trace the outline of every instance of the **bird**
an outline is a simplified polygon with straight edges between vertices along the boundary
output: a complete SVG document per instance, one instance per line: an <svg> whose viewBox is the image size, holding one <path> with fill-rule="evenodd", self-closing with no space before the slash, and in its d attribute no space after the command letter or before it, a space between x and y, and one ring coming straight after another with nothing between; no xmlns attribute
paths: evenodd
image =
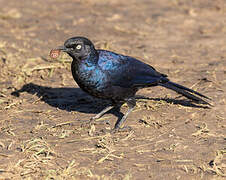
<svg viewBox="0 0 226 180"><path fill-rule="evenodd" d="M120 54L111 51L99 49L96 49L93 43L86 37L79 36L70 38L65 41L63 46L59 46L56 50L65 52L72 58L71 69L73 78L81 89L90 95L102 99L109 100L109 105L100 112L90 119L90 122L101 117L110 110L115 107L119 107L125 103L128 105L128 110L115 124L113 130L118 130L123 128L122 126L130 113L132 112L136 105L136 101L135 94L139 89L156 86L161 86L172 90L199 104L212 105L206 101L212 99L196 91L176 83L169 80L168 76L159 72L153 67L133 57Z"/></svg>

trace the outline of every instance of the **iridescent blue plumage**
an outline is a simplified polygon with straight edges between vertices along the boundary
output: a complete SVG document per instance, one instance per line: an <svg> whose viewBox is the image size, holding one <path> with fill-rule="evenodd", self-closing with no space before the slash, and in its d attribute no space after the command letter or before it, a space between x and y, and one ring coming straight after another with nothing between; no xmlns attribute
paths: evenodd
<svg viewBox="0 0 226 180"><path fill-rule="evenodd" d="M98 64L100 68L104 71L109 74L109 76L110 80L113 85L128 88L141 88L149 86L158 85L156 84L162 81L168 81L168 80L165 75L162 74L157 72L154 68L149 65L142 62L134 58L127 56L120 55L113 52L102 50L98 50L99 56Z"/></svg>
<svg viewBox="0 0 226 180"><path fill-rule="evenodd" d="M141 88L159 85L173 90L199 103L210 104L199 97L210 99L209 98L195 91L178 84L171 82L167 77L167 76L156 71L153 67L138 60L132 57L122 55L112 52L104 50L96 50L92 42L86 38L82 37L75 37L67 40L64 45L60 49L68 53L73 59L71 67L73 77L80 87L82 89L91 95L99 98L111 100L112 106L106 108L92 119L98 118L113 107L118 104L120 105L125 102L129 105L129 109L122 119L117 122L115 126L115 129L119 128L124 121L135 106L136 102L134 97L136 92Z"/></svg>

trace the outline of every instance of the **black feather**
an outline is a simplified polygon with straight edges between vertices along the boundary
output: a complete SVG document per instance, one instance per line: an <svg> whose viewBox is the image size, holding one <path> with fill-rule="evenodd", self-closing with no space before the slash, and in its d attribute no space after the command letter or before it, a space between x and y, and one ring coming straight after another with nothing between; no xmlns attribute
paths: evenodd
<svg viewBox="0 0 226 180"><path fill-rule="evenodd" d="M203 104L207 104L211 106L212 106L211 104L204 100L200 98L200 97L203 97L207 99L211 99L210 98L197 92L193 90L178 84L174 83L170 81L167 81L169 82L162 84L158 84L169 89L173 90L182 95L198 103ZM197 95L199 95L196 96L190 93L193 93ZM198 96L199 96L200 96L199 98Z"/></svg>

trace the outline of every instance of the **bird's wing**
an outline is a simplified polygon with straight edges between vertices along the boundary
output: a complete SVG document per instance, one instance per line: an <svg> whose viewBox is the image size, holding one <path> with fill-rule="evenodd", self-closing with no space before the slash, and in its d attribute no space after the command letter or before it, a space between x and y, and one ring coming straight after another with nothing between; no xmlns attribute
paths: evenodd
<svg viewBox="0 0 226 180"><path fill-rule="evenodd" d="M112 86L123 89L140 88L159 85L175 91L180 94L199 103L211 105L201 98L211 99L205 96L198 92L178 84L171 82L167 77L167 76L158 72L151 66L131 57L120 55L110 52L104 52L99 58L99 64L100 68L108 74L109 81Z"/></svg>
<svg viewBox="0 0 226 180"><path fill-rule="evenodd" d="M168 81L167 76L156 71L153 67L138 60L134 58L127 56L120 55L112 52L106 51L100 51L98 64L102 70L108 73L109 77L111 80L112 85L128 88L135 87L145 87L158 85L159 82L166 82Z"/></svg>

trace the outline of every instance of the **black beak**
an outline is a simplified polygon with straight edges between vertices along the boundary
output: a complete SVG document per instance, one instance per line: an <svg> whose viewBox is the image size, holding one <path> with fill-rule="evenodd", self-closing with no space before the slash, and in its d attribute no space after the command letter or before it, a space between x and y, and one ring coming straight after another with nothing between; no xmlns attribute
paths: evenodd
<svg viewBox="0 0 226 180"><path fill-rule="evenodd" d="M64 52L68 52L69 49L64 46L60 46L56 48L59 50L60 50Z"/></svg>

